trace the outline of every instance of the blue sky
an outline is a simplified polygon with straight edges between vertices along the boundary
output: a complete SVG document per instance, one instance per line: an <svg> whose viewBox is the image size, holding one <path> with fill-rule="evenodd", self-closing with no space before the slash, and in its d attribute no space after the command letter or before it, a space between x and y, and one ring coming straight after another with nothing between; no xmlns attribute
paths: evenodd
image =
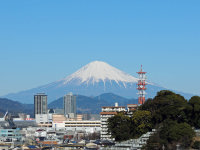
<svg viewBox="0 0 200 150"><path fill-rule="evenodd" d="M149 80L167 88L200 95L200 16L200 0L189 1L183 0L171 0L167 1L153 0L124 1L112 0L92 1L94 0L80 1L67 1L63 0L57 1L46 0L41 1L37 0L20 0L18 1L0 1L0 8L0 95L4 95L8 93L16 92L32 88L58 80L72 73L84 65L92 61L97 60L104 61L132 75L137 76L136 72L139 70L140 64L143 64Z"/></svg>

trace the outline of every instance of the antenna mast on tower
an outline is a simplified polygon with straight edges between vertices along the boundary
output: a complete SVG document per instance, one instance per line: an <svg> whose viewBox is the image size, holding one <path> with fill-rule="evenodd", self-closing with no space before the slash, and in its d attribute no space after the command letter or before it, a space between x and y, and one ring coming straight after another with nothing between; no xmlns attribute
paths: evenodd
<svg viewBox="0 0 200 150"><path fill-rule="evenodd" d="M146 74L145 76L146 72L143 72L142 69L142 64L141 66L141 70L138 72L137 72L139 76L139 79L137 84L138 96L139 94L138 99L138 104L144 104L145 100L145 99L146 91L145 93L146 87L145 88L146 84L146 81L145 83L146 79Z"/></svg>

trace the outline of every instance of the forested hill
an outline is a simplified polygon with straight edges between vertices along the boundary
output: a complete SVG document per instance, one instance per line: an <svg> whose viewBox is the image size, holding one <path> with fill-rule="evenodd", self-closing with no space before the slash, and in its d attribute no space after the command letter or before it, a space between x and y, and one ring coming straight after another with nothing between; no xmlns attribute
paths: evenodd
<svg viewBox="0 0 200 150"><path fill-rule="evenodd" d="M101 111L101 107L104 106L114 106L115 103L118 102L119 106L127 106L127 104L137 104L137 99L128 99L112 93L105 93L95 97L90 97L81 95L77 95L76 98L77 109L77 113L88 113L99 114ZM60 98L52 102L48 105L48 108L58 108L62 109L63 107L63 97Z"/></svg>
<svg viewBox="0 0 200 150"><path fill-rule="evenodd" d="M17 113L26 113L32 115L33 115L33 104L23 104L16 101L11 100L6 98L0 98L0 114L2 117L5 113L7 111L14 114Z"/></svg>
<svg viewBox="0 0 200 150"><path fill-rule="evenodd" d="M80 95L76 95L76 101L77 109L77 113L86 113L99 114L101 111L101 107L104 106L114 106L115 103L118 102L119 106L125 106L128 104L136 104L138 100L134 99L128 99L112 93L105 93L95 97L91 97ZM34 104L23 104L19 102L4 98L0 98L0 114L1 116L4 115L7 110L11 113L26 113L32 115L33 115ZM60 98L52 102L48 105L48 109L53 108L57 108L62 109L63 107L63 97Z"/></svg>

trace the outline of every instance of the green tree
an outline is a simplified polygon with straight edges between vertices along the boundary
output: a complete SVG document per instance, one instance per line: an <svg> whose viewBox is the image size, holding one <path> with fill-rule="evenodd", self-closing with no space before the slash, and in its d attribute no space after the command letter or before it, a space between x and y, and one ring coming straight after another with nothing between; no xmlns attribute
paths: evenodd
<svg viewBox="0 0 200 150"><path fill-rule="evenodd" d="M156 96L152 99L147 100L139 109L142 110L147 110L151 112L152 114L152 120L154 124L154 125L162 123L164 120L169 119L176 120L179 122L187 122L187 117L186 113L187 107L187 100L182 96L173 92L167 90L163 90L163 91L158 92Z"/></svg>
<svg viewBox="0 0 200 150"><path fill-rule="evenodd" d="M200 141L195 141L193 145L192 144L192 148L196 149L200 149Z"/></svg>
<svg viewBox="0 0 200 150"><path fill-rule="evenodd" d="M165 121L162 128L161 127L160 136L161 139L165 139L168 143L167 147L170 149L178 144L184 148L188 148L190 145L195 134L194 131L189 124L185 123L177 123L176 121L169 120Z"/></svg>
<svg viewBox="0 0 200 150"><path fill-rule="evenodd" d="M187 111L188 109L188 121L189 119L188 123L192 125L194 127L199 129L200 127L200 97L198 96L195 96L191 97L191 98L188 103L189 105Z"/></svg>
<svg viewBox="0 0 200 150"><path fill-rule="evenodd" d="M134 112L132 118L132 135L134 138L139 137L143 134L151 130L153 125L152 124L151 120L152 118L151 112L149 111L141 110L137 110L139 111Z"/></svg>
<svg viewBox="0 0 200 150"><path fill-rule="evenodd" d="M171 150L176 149L176 145L179 144L180 146L181 147L185 149L189 148L192 142L193 138L195 134L194 131L189 124L185 123L178 123L175 121L169 120L167 120L162 123L162 127L159 129L157 133L156 133L152 136L150 138L147 142L146 146L143 148L146 150L162 149L163 147L164 146L166 150Z"/></svg>
<svg viewBox="0 0 200 150"><path fill-rule="evenodd" d="M112 134L110 135L117 141L122 141L127 140L131 138L131 133L130 135L131 129L131 122L130 117L126 116L122 113L120 113L108 119L108 132Z"/></svg>
<svg viewBox="0 0 200 150"><path fill-rule="evenodd" d="M163 139L160 138L160 136L159 132L154 133L149 139L148 138L147 144L142 147L143 150L159 150L167 147L164 145L167 145L167 141Z"/></svg>
<svg viewBox="0 0 200 150"><path fill-rule="evenodd" d="M147 145L143 148L145 149L153 150L154 149L162 149L164 145L165 149L172 149L176 148L176 144L180 144L183 148L187 148L191 145L192 139L194 136L194 132L191 126L198 128L200 128L200 97L196 96L192 97L189 102L182 96L173 92L166 90L162 91L158 92L156 96L152 99L148 99L144 104L139 107L139 110L135 111L131 117L128 117L122 113L108 119L108 125L109 131L116 140L119 141L127 140L131 138L138 138L143 134L149 131L153 128L157 128L157 132L149 138Z"/></svg>

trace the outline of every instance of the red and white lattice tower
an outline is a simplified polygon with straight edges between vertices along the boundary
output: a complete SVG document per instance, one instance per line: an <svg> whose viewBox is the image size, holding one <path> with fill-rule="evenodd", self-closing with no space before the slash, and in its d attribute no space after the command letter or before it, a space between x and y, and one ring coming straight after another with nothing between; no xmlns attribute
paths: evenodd
<svg viewBox="0 0 200 150"><path fill-rule="evenodd" d="M138 99L138 104L144 104L145 100L145 99L146 91L145 93L146 87L145 88L146 84L146 81L145 83L146 79L146 74L145 76L146 72L143 72L142 69L142 64L141 66L141 70L138 72L137 72L139 76L139 79L137 84L138 96L139 94Z"/></svg>

